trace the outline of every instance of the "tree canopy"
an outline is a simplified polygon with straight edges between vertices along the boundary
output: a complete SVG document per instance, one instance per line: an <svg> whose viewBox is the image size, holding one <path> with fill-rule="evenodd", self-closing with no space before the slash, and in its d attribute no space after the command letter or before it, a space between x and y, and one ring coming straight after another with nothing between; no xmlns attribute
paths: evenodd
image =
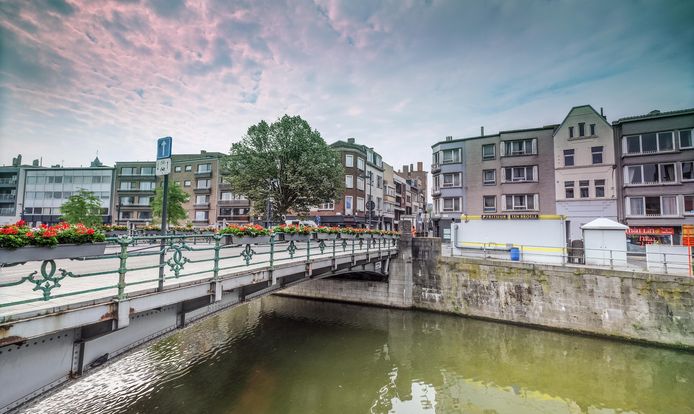
<svg viewBox="0 0 694 414"><path fill-rule="evenodd" d="M167 211L167 223L173 225L177 225L179 221L187 219L187 214L183 204L189 201L190 195L183 190L181 186L174 182L170 182L168 188ZM154 219L161 221L163 198L162 200L163 191L163 187L157 186L155 190L155 195L152 201L153 220Z"/></svg>
<svg viewBox="0 0 694 414"><path fill-rule="evenodd" d="M100 198L93 193L84 189L80 189L78 193L74 194L62 205L60 209L63 220L71 224L81 223L87 226L91 227L102 223L102 216L101 212L102 206Z"/></svg>
<svg viewBox="0 0 694 414"><path fill-rule="evenodd" d="M225 180L231 184L233 191L249 198L253 202L254 213L265 215L268 199L272 198L273 206L274 220L290 211L300 215L307 215L310 208L330 200L341 198L344 188L344 172L338 153L327 145L317 130L313 130L308 123L300 117L285 115L270 125L264 121L250 127L241 141L232 145L229 156L225 158L224 168Z"/></svg>

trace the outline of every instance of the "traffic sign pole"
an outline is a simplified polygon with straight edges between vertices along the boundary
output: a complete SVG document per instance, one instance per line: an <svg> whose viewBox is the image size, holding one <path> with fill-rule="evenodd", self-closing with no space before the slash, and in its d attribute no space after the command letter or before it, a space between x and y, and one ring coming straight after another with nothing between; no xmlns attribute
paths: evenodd
<svg viewBox="0 0 694 414"><path fill-rule="evenodd" d="M161 229L160 252L158 290L162 292L164 280L165 250L166 244L164 236L167 234L168 206L168 197L169 175L171 167L170 159L172 152L172 137L158 138L157 145L157 175L163 175L163 183ZM161 161L159 160L169 160L169 162Z"/></svg>

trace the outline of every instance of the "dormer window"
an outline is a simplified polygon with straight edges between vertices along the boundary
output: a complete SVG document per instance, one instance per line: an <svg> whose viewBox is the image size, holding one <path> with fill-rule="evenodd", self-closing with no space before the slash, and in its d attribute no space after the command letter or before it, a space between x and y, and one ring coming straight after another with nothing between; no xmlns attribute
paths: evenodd
<svg viewBox="0 0 694 414"><path fill-rule="evenodd" d="M595 130L595 126L597 125L593 124L590 124L590 134L591 136L595 136L596 135Z"/></svg>
<svg viewBox="0 0 694 414"><path fill-rule="evenodd" d="M578 123L579 131L579 136L581 137L585 136L585 123Z"/></svg>
<svg viewBox="0 0 694 414"><path fill-rule="evenodd" d="M569 127L569 138L573 138L574 136L574 127Z"/></svg>

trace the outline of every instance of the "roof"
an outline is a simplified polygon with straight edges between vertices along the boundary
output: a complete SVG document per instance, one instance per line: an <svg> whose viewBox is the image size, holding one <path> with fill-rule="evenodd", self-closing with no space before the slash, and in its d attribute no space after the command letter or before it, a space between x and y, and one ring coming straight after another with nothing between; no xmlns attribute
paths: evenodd
<svg viewBox="0 0 694 414"><path fill-rule="evenodd" d="M449 140L440 141L436 143L431 146L432 148L438 145L466 141L470 140L487 138L500 137L501 134L505 134L514 133L535 131L549 129L553 129L557 127L556 123L551 125L547 125L540 127L523 129L511 130L503 130L496 134L468 137Z"/></svg>
<svg viewBox="0 0 694 414"><path fill-rule="evenodd" d="M694 108L685 109L663 112L656 110L652 111L647 114L634 116L626 117L621 118L613 122L613 125L620 124L620 123L636 121L652 119L674 116L681 115L690 114L694 114Z"/></svg>
<svg viewBox="0 0 694 414"><path fill-rule="evenodd" d="M598 218L580 227L585 230L625 230L629 227L625 225L606 218Z"/></svg>
<svg viewBox="0 0 694 414"><path fill-rule="evenodd" d="M559 124L554 133L555 136L558 131L559 131L566 122L568 118L574 110L581 108L588 108L604 122L609 126L610 125L607 121L604 116L600 114L590 105L578 105L580 106L575 106L571 108L565 117L563 121Z"/></svg>

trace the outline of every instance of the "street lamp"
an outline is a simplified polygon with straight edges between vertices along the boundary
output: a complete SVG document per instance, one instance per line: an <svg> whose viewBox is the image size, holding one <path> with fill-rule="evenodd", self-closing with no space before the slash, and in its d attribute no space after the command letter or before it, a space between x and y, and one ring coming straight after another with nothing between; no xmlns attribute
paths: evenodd
<svg viewBox="0 0 694 414"><path fill-rule="evenodd" d="M368 178L369 180L369 195L368 200L366 204L366 207L368 211L368 225L369 230L371 228L372 214L373 208L368 208L374 206L372 198L372 185L373 181L372 172L368 170L368 176L366 170L358 176L365 179Z"/></svg>

